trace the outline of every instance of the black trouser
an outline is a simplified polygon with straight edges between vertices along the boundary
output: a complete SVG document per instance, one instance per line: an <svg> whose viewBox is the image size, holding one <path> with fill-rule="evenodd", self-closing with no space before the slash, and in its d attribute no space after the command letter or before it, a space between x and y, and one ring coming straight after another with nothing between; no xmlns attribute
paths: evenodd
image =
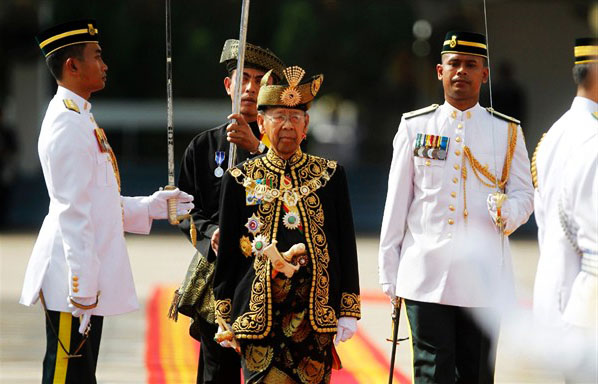
<svg viewBox="0 0 598 384"><path fill-rule="evenodd" d="M46 333L47 345L43 365L43 371L42 384L58 383L91 384L96 384L95 374L102 330L103 316L92 316L90 332L88 338L77 353L81 357L66 358L66 351L72 355L81 343L83 336L78 331L80 324L78 318L74 318L71 313L52 311L48 310L48 317L46 317ZM62 347L58 340L62 341Z"/></svg>
<svg viewBox="0 0 598 384"><path fill-rule="evenodd" d="M496 335L490 335L478 325L472 314L476 313L489 318L490 308L467 308L406 300L405 301L413 348L413 362L414 384L427 383L456 383L477 384L493 383L496 353ZM496 325L499 321L495 316Z"/></svg>
<svg viewBox="0 0 598 384"><path fill-rule="evenodd" d="M231 348L225 348L216 343L213 339L218 327L200 318L194 320L193 327L197 326L201 335L197 379L197 384L237 384L241 382L240 371L240 356Z"/></svg>

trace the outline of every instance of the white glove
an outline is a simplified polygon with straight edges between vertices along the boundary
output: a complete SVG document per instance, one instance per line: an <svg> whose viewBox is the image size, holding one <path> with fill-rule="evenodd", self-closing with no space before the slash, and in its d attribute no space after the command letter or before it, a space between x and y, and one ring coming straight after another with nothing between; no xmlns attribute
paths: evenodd
<svg viewBox="0 0 598 384"><path fill-rule="evenodd" d="M388 283L383 283L381 285L383 293L387 296L392 300L395 299L396 295L396 288L394 284Z"/></svg>
<svg viewBox="0 0 598 384"><path fill-rule="evenodd" d="M357 319L353 317L340 317L338 321L337 328L337 332L335 336L334 344L338 345L341 341L344 342L350 339L355 333L357 329Z"/></svg>
<svg viewBox="0 0 598 384"><path fill-rule="evenodd" d="M233 346L230 341L226 340L223 341L218 344L222 347L227 348L233 348ZM225 330L220 326L219 325L217 332L218 333L224 332Z"/></svg>
<svg viewBox="0 0 598 384"><path fill-rule="evenodd" d="M193 196L186 193L177 188L173 190L160 190L155 192L150 196L145 197L143 200L147 203L150 218L155 219L167 219L168 215L167 200L175 198L177 199L177 215L182 215L186 214L194 207L193 200Z"/></svg>
<svg viewBox="0 0 598 384"><path fill-rule="evenodd" d="M67 297L68 307L71 312L73 317L79 318L80 324L79 330L78 330L80 334L84 334L89 324L93 311L93 309L86 310L78 308L73 305L69 297ZM91 305L95 303L97 299L96 297L78 297L72 299L82 305Z"/></svg>
<svg viewBox="0 0 598 384"><path fill-rule="evenodd" d="M488 211L492 219L495 224L497 223L498 215L497 208L498 210L497 197L493 194L489 194L487 200L487 205ZM510 206L509 201L507 198L503 203L501 209L501 216L503 223L503 227L506 227L506 222L508 221L510 210Z"/></svg>

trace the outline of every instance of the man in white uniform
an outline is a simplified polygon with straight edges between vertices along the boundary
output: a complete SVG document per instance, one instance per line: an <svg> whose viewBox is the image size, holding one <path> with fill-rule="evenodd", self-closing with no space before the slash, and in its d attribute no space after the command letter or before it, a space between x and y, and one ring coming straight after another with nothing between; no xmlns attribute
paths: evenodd
<svg viewBox="0 0 598 384"><path fill-rule="evenodd" d="M577 92L570 109L549 129L536 148L532 162L535 191L534 207L538 230L540 254L534 289L534 314L537 321L562 338L575 345L576 353L571 353L573 361L564 371L564 376L576 382L596 382L597 376L596 345L598 286L597 282L598 266L598 180L597 175L598 147L598 38L581 38L575 40L573 76Z"/></svg>
<svg viewBox="0 0 598 384"><path fill-rule="evenodd" d="M167 215L167 199L177 199L177 213L185 213L193 207L192 196L178 190L155 192L152 196L136 197L124 197L120 195L120 180L116 159L103 131L95 122L89 101L91 94L104 88L107 68L102 59L98 38L99 34L95 20L81 20L59 25L40 33L36 38L51 72L59 85L56 94L50 102L42 124L38 145L39 156L50 200L49 210L36 241L27 269L20 303L29 306L41 299L46 316L47 347L43 365L43 383L96 383L95 373L104 316L126 313L138 309L138 304L124 238L124 231L142 234L149 234L153 219L165 219Z"/></svg>
<svg viewBox="0 0 598 384"><path fill-rule="evenodd" d="M494 335L483 330L473 317L490 315L495 292L488 288L490 282L512 290L512 276L509 246L506 236L527 221L532 211L533 190L527 153L519 121L480 106L478 102L481 85L488 80L486 37L477 33L449 32L443 44L442 63L437 65L437 75L444 88L445 103L404 114L393 143L394 150L380 240L379 275L382 289L391 299L398 297L405 299L413 349L413 382L418 383L492 383L494 374L495 348ZM507 194L507 200L500 206L497 190Z"/></svg>
<svg viewBox="0 0 598 384"><path fill-rule="evenodd" d="M572 285L581 268L579 256L571 246L567 240L559 219L559 207L558 200L562 189L563 178L572 171L576 165L569 163L570 158L579 150L580 146L598 131L598 124L595 116L598 112L598 39L594 38L576 39L574 52L575 62L573 69L573 77L577 87L577 93L569 110L558 120L553 125L544 136L536 148L532 162L532 172L534 176L535 192L534 204L536 221L538 225L538 235L540 254L534 289L534 313L537 319L551 326L564 326L562 316L570 297Z"/></svg>

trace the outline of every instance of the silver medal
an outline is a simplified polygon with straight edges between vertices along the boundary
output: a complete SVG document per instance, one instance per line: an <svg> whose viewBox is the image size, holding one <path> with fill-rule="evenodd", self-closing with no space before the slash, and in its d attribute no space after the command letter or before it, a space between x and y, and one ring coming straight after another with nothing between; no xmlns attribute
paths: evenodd
<svg viewBox="0 0 598 384"><path fill-rule="evenodd" d="M214 171L214 175L219 178L223 176L224 172L223 170L219 165Z"/></svg>

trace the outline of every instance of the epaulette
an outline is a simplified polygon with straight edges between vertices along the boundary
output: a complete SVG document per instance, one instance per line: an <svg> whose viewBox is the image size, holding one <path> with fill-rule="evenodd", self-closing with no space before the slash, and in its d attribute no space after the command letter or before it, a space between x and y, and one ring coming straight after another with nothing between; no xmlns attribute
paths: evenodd
<svg viewBox="0 0 598 384"><path fill-rule="evenodd" d="M77 104L71 99L63 99L63 102L66 108L75 112L80 113L80 110Z"/></svg>
<svg viewBox="0 0 598 384"><path fill-rule="evenodd" d="M405 119L409 119L414 117L432 112L436 110L439 106L439 104L431 104L433 105L416 110L404 113L403 116Z"/></svg>
<svg viewBox="0 0 598 384"><path fill-rule="evenodd" d="M592 112L593 117L598 120L598 111L594 111L596 112Z"/></svg>
<svg viewBox="0 0 598 384"><path fill-rule="evenodd" d="M531 164L531 168L532 180L534 188L537 189L538 187L537 167L536 163L537 159L537 156L540 146L546 135L544 132L536 147L533 154Z"/></svg>
<svg viewBox="0 0 598 384"><path fill-rule="evenodd" d="M489 107L485 109L493 115L506 121L516 123L514 124L520 125L520 121L514 118L501 113L497 111L490 107Z"/></svg>

